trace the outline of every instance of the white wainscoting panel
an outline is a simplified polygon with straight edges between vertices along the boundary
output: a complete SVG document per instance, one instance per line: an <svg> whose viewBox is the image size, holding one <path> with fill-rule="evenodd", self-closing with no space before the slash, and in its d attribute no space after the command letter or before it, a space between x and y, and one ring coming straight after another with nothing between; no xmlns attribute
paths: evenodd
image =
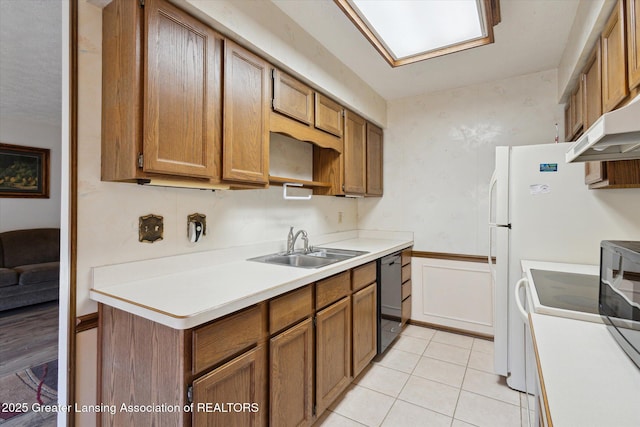
<svg viewBox="0 0 640 427"><path fill-rule="evenodd" d="M412 299L412 320L488 335L493 335L493 311L494 291L488 264L482 263L412 257L412 276L413 280Z"/></svg>

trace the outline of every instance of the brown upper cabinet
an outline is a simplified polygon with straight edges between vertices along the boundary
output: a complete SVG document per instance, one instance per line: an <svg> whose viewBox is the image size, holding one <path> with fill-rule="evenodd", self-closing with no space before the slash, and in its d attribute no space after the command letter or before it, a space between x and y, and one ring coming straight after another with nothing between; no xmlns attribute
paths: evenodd
<svg viewBox="0 0 640 427"><path fill-rule="evenodd" d="M315 94L315 127L338 137L343 137L343 115L344 115L342 106L329 98L317 92Z"/></svg>
<svg viewBox="0 0 640 427"><path fill-rule="evenodd" d="M629 89L634 89L640 87L640 0L627 0L627 37L628 59L628 71Z"/></svg>
<svg viewBox="0 0 640 427"><path fill-rule="evenodd" d="M383 133L382 129L370 123L367 123L367 145L366 185L366 196L383 196Z"/></svg>
<svg viewBox="0 0 640 427"><path fill-rule="evenodd" d="M598 41L592 51L581 75L583 91L583 109L582 109L584 124L584 128L587 129L602 115L602 99L601 95L602 91L601 68L601 46Z"/></svg>
<svg viewBox="0 0 640 427"><path fill-rule="evenodd" d="M344 151L344 181L343 185L344 193L348 195L364 195L366 192L366 121L361 117L347 110L345 114Z"/></svg>
<svg viewBox="0 0 640 427"><path fill-rule="evenodd" d="M138 1L115 0L103 9L102 164L102 179L107 181L154 182L166 185L208 188L218 186L263 186L267 183L268 159L268 66L265 62L226 40L205 24L164 0L147 0L143 8ZM255 78L262 71L265 78ZM223 66L225 71L223 100ZM223 123L223 101L225 112Z"/></svg>
<svg viewBox="0 0 640 427"><path fill-rule="evenodd" d="M222 38L211 29L164 0L149 0L142 9L138 2L115 0L105 7L103 15L102 160L102 179L112 181L146 179L164 175L208 179L216 179L220 171L214 155L221 145L221 70Z"/></svg>
<svg viewBox="0 0 640 427"><path fill-rule="evenodd" d="M225 48L224 75L224 112L223 127L224 131L223 168L223 176L225 180L264 184L268 184L269 164L269 95L270 89L269 74L270 66L267 62L227 39Z"/></svg>
<svg viewBox="0 0 640 427"><path fill-rule="evenodd" d="M627 54L625 38L625 9L623 0L618 0L614 9L606 24L601 36L602 54L602 98L603 112L608 112L614 109L626 98L629 93L627 74Z"/></svg>
<svg viewBox="0 0 640 427"><path fill-rule="evenodd" d="M273 69L273 107L274 111L299 121L307 125L312 125L314 120L314 112L313 108L314 96L314 92L311 88L277 69Z"/></svg>
<svg viewBox="0 0 640 427"><path fill-rule="evenodd" d="M270 119L270 131L287 135L295 139L309 142L318 147L334 150L341 154L343 147L342 141L343 125L343 107L339 104L278 69L273 69L272 73L273 79L273 112Z"/></svg>

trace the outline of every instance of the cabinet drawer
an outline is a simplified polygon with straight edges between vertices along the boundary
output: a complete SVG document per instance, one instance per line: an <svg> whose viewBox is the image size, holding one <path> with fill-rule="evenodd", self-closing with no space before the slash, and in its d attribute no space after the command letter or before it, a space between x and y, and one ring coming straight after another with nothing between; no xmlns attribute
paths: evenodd
<svg viewBox="0 0 640 427"><path fill-rule="evenodd" d="M401 280L403 283L411 279L411 264L407 264L409 265L405 265L402 267L401 276Z"/></svg>
<svg viewBox="0 0 640 427"><path fill-rule="evenodd" d="M352 290L356 291L376 281L377 274L376 271L376 261L374 261L359 267L353 269L352 280Z"/></svg>
<svg viewBox="0 0 640 427"><path fill-rule="evenodd" d="M411 301L412 299L410 295L408 298L403 301L402 300L401 309L401 324L404 326L410 318L411 316Z"/></svg>
<svg viewBox="0 0 640 427"><path fill-rule="evenodd" d="M412 250L413 249L409 248L404 250L401 252L401 263L403 266L408 264L411 262L411 258Z"/></svg>
<svg viewBox="0 0 640 427"><path fill-rule="evenodd" d="M313 309L312 290L312 286L308 285L300 289L295 290L284 295L273 299L269 304L269 333L273 334L298 321L310 315Z"/></svg>
<svg viewBox="0 0 640 427"><path fill-rule="evenodd" d="M255 306L205 326L197 328L193 331L193 373L197 374L239 352L256 344L261 336L263 326L260 306Z"/></svg>
<svg viewBox="0 0 640 427"><path fill-rule="evenodd" d="M401 299L404 300L411 295L411 287L412 283L411 280L405 281L402 285L401 295L402 295Z"/></svg>
<svg viewBox="0 0 640 427"><path fill-rule="evenodd" d="M350 271L345 271L345 272L317 282L316 285L316 309L319 309L350 294L351 290L350 275Z"/></svg>

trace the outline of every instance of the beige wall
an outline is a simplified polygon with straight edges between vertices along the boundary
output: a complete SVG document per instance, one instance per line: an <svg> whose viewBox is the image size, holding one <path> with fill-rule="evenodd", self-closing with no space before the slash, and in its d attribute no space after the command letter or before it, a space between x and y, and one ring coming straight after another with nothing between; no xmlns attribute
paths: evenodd
<svg viewBox="0 0 640 427"><path fill-rule="evenodd" d="M384 160L384 178L385 194L382 199L366 199L358 201L358 227L368 229L406 229L414 232L414 250L484 255L488 253L488 184L494 168L495 146L553 143L556 131L555 124L559 123L559 134L563 135L563 109L556 102L557 79L555 69L513 78L388 102L388 127L385 131Z"/></svg>

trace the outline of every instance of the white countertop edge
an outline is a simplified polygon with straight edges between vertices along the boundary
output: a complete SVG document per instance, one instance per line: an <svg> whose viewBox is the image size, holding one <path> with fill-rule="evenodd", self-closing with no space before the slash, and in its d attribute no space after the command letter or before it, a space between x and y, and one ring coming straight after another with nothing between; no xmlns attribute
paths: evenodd
<svg viewBox="0 0 640 427"><path fill-rule="evenodd" d="M189 329L260 302L357 266L409 247L413 244L413 240L400 240L372 239L367 237L318 244L347 249L366 250L366 242L370 239L377 243L388 242L391 246L385 246L384 250L371 251L366 254L341 262L317 269L306 269L271 265L245 261L245 255L240 262L248 263L257 270L271 268L284 268L287 274L296 276L291 279L246 295L239 295L232 299L220 301L214 306L192 312L177 313L171 310L163 310L143 300L136 300L127 296L127 288L136 286L151 289L150 282L161 276L157 274L143 276L137 269L137 263L127 263L126 267L120 266L108 266L116 268L119 277L129 269L134 268L137 272L136 277L145 277L140 279L106 285L89 290L91 299L156 322L175 329ZM180 274L186 274L185 270L165 274L174 276L179 283ZM111 268L101 267L103 275L107 275ZM146 267L154 266L157 262L147 263ZM222 268L225 264L218 264Z"/></svg>
<svg viewBox="0 0 640 427"><path fill-rule="evenodd" d="M599 426L609 425L618 427L635 426L640 425L640 411L638 411L638 396L640 396L640 370L622 350L607 329L606 325L559 317L531 313L531 322L536 342L537 355L544 383L551 419L554 425Z"/></svg>

